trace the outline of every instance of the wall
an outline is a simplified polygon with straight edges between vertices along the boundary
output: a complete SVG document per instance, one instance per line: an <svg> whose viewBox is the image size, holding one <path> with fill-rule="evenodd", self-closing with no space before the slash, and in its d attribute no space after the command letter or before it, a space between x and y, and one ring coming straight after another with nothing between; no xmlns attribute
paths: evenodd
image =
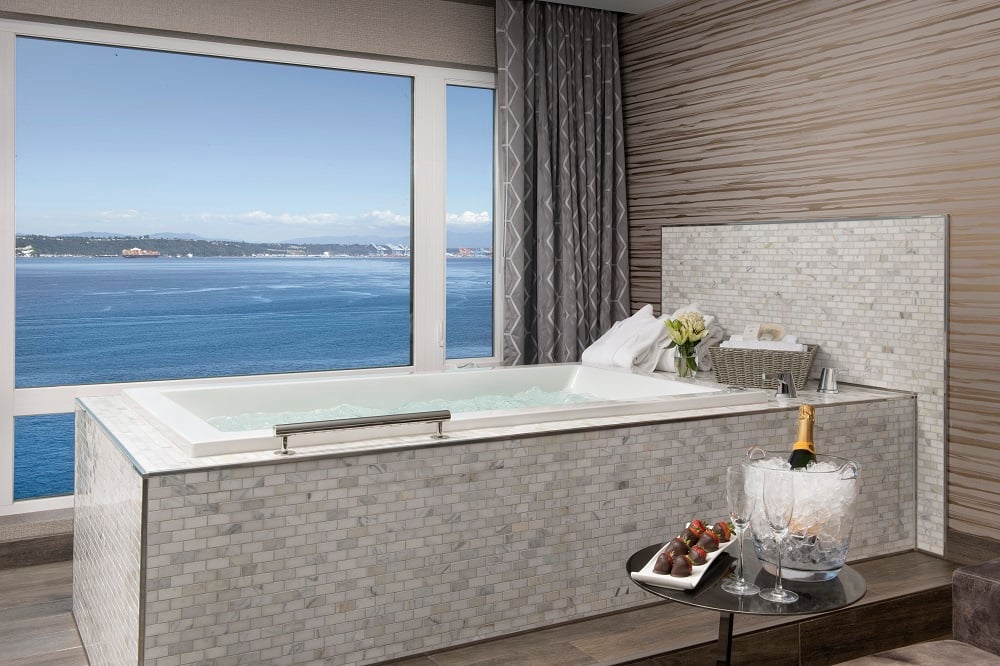
<svg viewBox="0 0 1000 666"><path fill-rule="evenodd" d="M660 226L668 224L885 217L940 213L950 215L948 500L950 529L969 535L995 534L1000 527L1000 412L994 408L1000 398L1000 232L997 184L1000 180L1000 51L996 44L1000 6L987 0L862 0L846 3L781 0L707 0L695 3L678 0L657 11L622 19L622 53L634 306L660 299Z"/></svg>
<svg viewBox="0 0 1000 666"><path fill-rule="evenodd" d="M494 7L488 2L444 0L296 0L292 3L267 0L89 0L85 2L70 0L0 0L0 16L78 22L147 31L202 35L209 37L294 46L360 54L375 54L400 59L491 69L495 66L494 28Z"/></svg>

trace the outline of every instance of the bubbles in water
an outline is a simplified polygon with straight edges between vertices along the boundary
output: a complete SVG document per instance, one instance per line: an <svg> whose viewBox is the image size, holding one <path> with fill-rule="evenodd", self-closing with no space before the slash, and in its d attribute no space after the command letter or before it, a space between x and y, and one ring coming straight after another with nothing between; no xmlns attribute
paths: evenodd
<svg viewBox="0 0 1000 666"><path fill-rule="evenodd" d="M318 421L430 411L447 409L454 413L463 413L551 406L591 402L600 399L591 394L568 391L544 391L536 386L523 391L510 394L490 394L451 399L433 398L380 407L368 407L346 403L320 409L296 411L252 412L211 417L205 420L218 430L226 432L238 432L271 428L274 424Z"/></svg>

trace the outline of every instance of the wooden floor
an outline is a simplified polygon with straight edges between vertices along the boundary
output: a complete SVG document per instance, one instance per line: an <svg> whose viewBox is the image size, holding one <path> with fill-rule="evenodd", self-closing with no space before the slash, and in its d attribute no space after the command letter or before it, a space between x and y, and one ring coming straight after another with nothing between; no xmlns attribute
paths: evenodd
<svg viewBox="0 0 1000 666"><path fill-rule="evenodd" d="M72 562L65 561L54 563L0 570L0 664L8 666L84 666L88 664L72 614Z"/></svg>
<svg viewBox="0 0 1000 666"><path fill-rule="evenodd" d="M735 625L734 664L830 664L882 649L912 642L915 634L925 639L950 633L950 580L955 564L916 552L852 564L869 581L866 597L842 615L806 616L795 623L761 616L737 616ZM635 588L635 593L649 597L651 606L392 662L396 666L538 666L614 664L656 665L681 662L688 666L714 663L714 642L718 628L718 614L659 601ZM0 666L86 666L87 662L71 612L72 568L70 561L0 570ZM851 626L868 626L878 624L881 645L859 645ZM912 617L900 618L899 600L911 600ZM805 629L816 623L834 625L816 627L813 634L833 637L819 642ZM786 647L786 654L774 654L774 645ZM899 636L892 635L892 625L899 626ZM769 650L766 657L759 652L764 646ZM941 623L947 610L947 626Z"/></svg>

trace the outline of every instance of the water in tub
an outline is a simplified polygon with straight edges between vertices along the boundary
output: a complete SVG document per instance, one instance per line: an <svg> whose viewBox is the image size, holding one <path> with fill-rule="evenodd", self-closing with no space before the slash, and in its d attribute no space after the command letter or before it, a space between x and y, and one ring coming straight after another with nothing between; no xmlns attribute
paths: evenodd
<svg viewBox="0 0 1000 666"><path fill-rule="evenodd" d="M409 373L220 385L207 384L198 387L125 389L124 393L132 402L172 430L171 439L192 457L259 450L274 447L272 425L280 423L308 423L449 409L453 416L443 428L447 432L594 417L617 417L671 411L767 402L767 391L731 392L718 387L571 364L509 367L438 373ZM302 435L311 444L342 442L401 435L431 434L436 426L431 422L332 431L321 436Z"/></svg>
<svg viewBox="0 0 1000 666"><path fill-rule="evenodd" d="M598 399L595 395L567 390L547 391L536 386L513 394L489 394L457 399L432 398L407 402L399 405L392 411L399 414L440 410L449 410L453 413L460 413L551 406L590 402ZM384 415L387 411L381 407L376 408L346 403L305 411L289 410L278 412L252 412L211 417L205 420L220 431L233 432L270 428L274 423L296 423Z"/></svg>

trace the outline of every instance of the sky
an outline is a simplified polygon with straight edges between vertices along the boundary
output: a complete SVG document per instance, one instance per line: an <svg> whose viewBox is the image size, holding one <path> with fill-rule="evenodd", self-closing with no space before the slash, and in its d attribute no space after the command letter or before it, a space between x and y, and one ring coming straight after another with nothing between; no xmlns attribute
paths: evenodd
<svg viewBox="0 0 1000 666"><path fill-rule="evenodd" d="M53 235L88 232L140 235L170 232L195 234L201 237L262 242L316 239L325 242L405 242L410 236L411 125L412 83L408 77L373 74L24 38L18 38L16 56L16 233ZM451 86L448 90L448 245L490 246L492 222L493 91Z"/></svg>

